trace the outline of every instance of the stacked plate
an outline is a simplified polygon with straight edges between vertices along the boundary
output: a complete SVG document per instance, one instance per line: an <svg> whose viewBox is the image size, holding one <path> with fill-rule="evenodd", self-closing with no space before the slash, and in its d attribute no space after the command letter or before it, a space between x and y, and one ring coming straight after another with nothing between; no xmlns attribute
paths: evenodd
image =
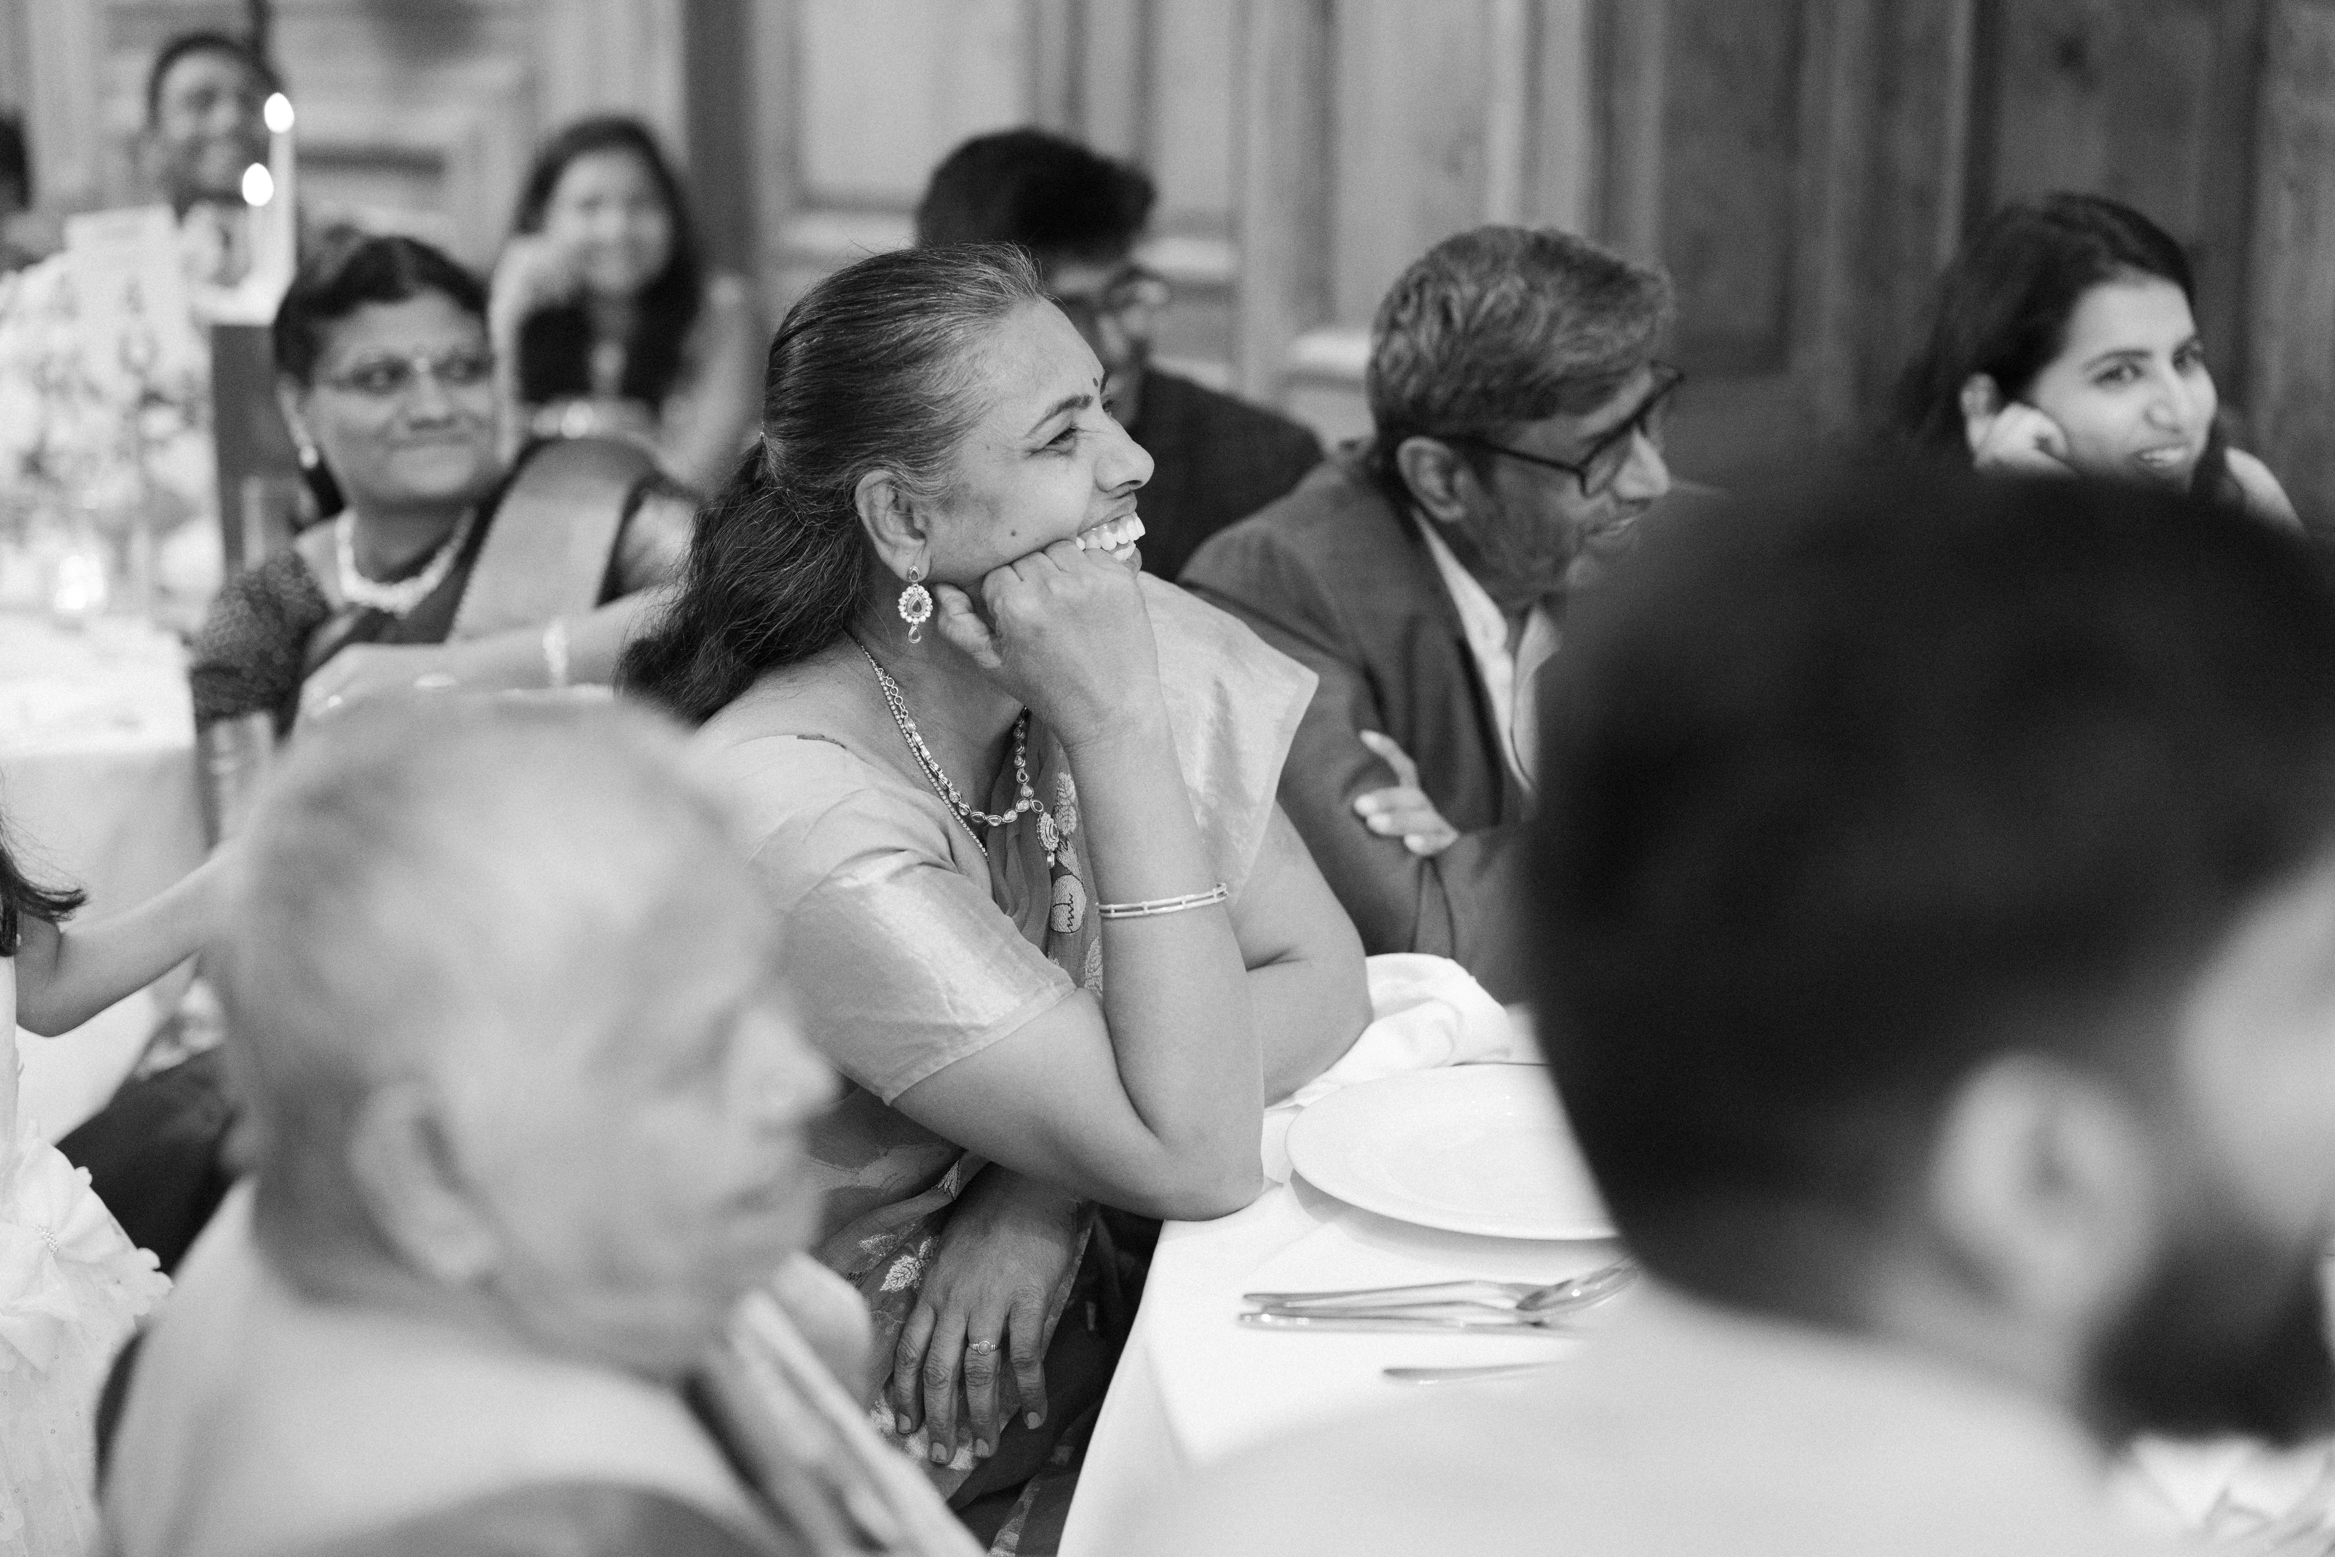
<svg viewBox="0 0 2335 1557"><path fill-rule="evenodd" d="M1545 1240L1603 1239L1614 1232L1557 1101L1547 1069L1533 1065L1471 1065L1391 1076L1345 1088L1306 1108L1292 1124L1287 1145L1294 1168L1319 1190L1360 1209L1427 1227L1507 1238Z"/></svg>

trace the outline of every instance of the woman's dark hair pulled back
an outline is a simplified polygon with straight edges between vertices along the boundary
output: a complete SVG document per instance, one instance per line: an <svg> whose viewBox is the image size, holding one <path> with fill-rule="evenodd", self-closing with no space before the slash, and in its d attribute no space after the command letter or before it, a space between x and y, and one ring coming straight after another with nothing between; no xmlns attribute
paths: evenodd
<svg viewBox="0 0 2335 1557"><path fill-rule="evenodd" d="M877 563L860 524L855 489L870 472L888 471L911 496L931 500L944 491L952 455L985 411L971 358L979 345L1013 310L1046 300L1042 280L1026 253L1008 245L962 245L876 254L822 279L790 309L769 347L760 444L741 461L728 486L701 510L679 597L654 632L627 649L619 684L662 702L691 723L702 722L772 669L807 659L843 638L873 586Z"/></svg>
<svg viewBox="0 0 2335 1557"><path fill-rule="evenodd" d="M2004 205L1967 239L1942 276L1926 348L1906 369L1896 390L1894 428L1904 440L1944 453L1968 457L1961 395L1964 385L1976 373L1992 376L2005 400L2021 399L2064 346L2070 320L2083 295L2096 285L2135 275L2160 278L2178 286L2195 309L2195 287L2191 266L2179 243L2139 211L2102 195L2062 192Z"/></svg>
<svg viewBox="0 0 2335 1557"><path fill-rule="evenodd" d="M703 261L689 205L680 181L649 126L626 115L594 115L569 124L540 149L525 181L514 222L517 233L540 233L552 197L568 167L581 157L612 152L632 154L643 164L668 214L672 250L666 266L637 294L622 383L623 394L654 406L662 402L681 373L683 348L703 302ZM594 334L583 302L573 301L536 311L520 324L516 370L521 399L531 404L591 394L590 355Z"/></svg>

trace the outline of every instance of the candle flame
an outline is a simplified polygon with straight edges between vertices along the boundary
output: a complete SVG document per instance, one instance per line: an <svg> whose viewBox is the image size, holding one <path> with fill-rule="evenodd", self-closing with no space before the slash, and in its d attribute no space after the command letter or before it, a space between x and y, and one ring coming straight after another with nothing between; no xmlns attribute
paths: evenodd
<svg viewBox="0 0 2335 1557"><path fill-rule="evenodd" d="M246 169L242 177L241 186L242 197L248 205L255 207L267 206L274 197L275 187L273 176L264 164L252 163Z"/></svg>
<svg viewBox="0 0 2335 1557"><path fill-rule="evenodd" d="M274 134L286 134L293 128L295 116L292 104L285 94L279 92L269 95L263 106L263 119L267 129Z"/></svg>

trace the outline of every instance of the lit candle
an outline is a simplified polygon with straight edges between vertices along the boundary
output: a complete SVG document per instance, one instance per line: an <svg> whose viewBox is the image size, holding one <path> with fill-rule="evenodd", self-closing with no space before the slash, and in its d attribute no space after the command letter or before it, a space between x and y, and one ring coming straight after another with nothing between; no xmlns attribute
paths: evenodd
<svg viewBox="0 0 2335 1557"><path fill-rule="evenodd" d="M212 307L211 316L220 323L266 324L271 320L293 276L297 259L297 198L293 135L295 115L289 98L280 92L269 95L263 107L263 120L270 137L268 160L247 165L241 180L241 194L247 208L250 260L242 280Z"/></svg>
<svg viewBox="0 0 2335 1557"><path fill-rule="evenodd" d="M267 97L262 116L270 137L268 162L246 171L244 198L259 211L254 249L254 266L272 275L281 273L287 286L296 260L297 199L293 134L295 115L290 99L280 91Z"/></svg>

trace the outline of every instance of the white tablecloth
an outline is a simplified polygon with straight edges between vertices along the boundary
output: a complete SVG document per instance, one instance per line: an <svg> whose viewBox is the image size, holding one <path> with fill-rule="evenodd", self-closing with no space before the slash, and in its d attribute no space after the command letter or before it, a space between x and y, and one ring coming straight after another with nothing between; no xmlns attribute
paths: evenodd
<svg viewBox="0 0 2335 1557"><path fill-rule="evenodd" d="M204 836L183 651L177 640L133 619L102 618L81 629L62 629L41 616L0 612L0 814L28 871L87 890L91 915L133 905L178 879L202 859ZM101 1104L130 1066L177 987L169 981L130 997L70 1034L52 1040L20 1032L27 1105L47 1135L59 1135Z"/></svg>
<svg viewBox="0 0 2335 1557"><path fill-rule="evenodd" d="M1245 1290L1365 1286L1474 1276L1547 1282L1590 1270L1619 1256L1612 1241L1540 1242L1441 1232L1344 1206L1291 1175L1284 1143L1296 1107L1282 1107L1266 1120L1266 1168L1277 1184L1246 1210L1215 1222L1168 1224L1162 1235L1136 1325L1098 1422L1065 1533L1062 1557L1109 1553L1140 1503L1167 1494L1190 1471L1310 1421L1428 1394L1428 1387L1389 1383L1379 1370L1395 1365L1455 1365L1560 1358L1577 1342L1553 1335L1280 1333L1251 1330L1234 1322ZM1379 1020L1329 1078L1299 1096L1308 1100L1344 1082L1445 1063L1531 1059L1529 1036L1454 964L1426 956L1371 958L1373 1002Z"/></svg>
<svg viewBox="0 0 2335 1557"><path fill-rule="evenodd" d="M1537 1242L1441 1232L1348 1207L1292 1175L1284 1141L1300 1105L1356 1080L1445 1064L1536 1060L1522 1012L1502 1012L1454 963L1410 955L1370 959L1375 1022L1340 1066L1267 1117L1263 1155L1273 1187L1243 1212L1211 1223L1168 1223L1160 1240L1136 1324L1098 1421L1061 1546L1062 1557L1103 1557L1119 1548L1123 1532L1195 1470L1312 1423L1469 1385L1399 1385L1381 1375L1388 1366L1450 1366L1564 1358L1584 1341L1557 1335L1411 1335L1260 1332L1235 1323L1245 1291L1341 1288L1474 1277L1549 1282L1597 1268L1623 1253L1614 1241ZM2163 1532L2274 1517L2299 1504L2328 1468L2326 1445L2283 1454L2228 1440L2208 1445L2146 1443L2120 1471L2117 1493L2139 1527Z"/></svg>

